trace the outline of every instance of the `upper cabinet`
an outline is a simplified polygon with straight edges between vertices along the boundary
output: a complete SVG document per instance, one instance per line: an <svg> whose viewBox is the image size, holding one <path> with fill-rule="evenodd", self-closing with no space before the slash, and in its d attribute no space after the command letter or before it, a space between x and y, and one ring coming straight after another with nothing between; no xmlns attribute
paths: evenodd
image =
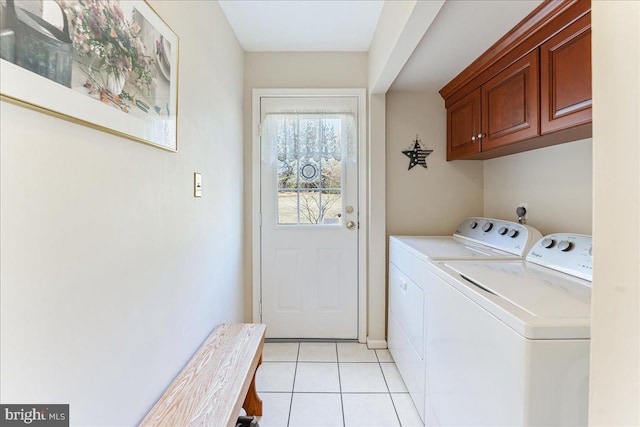
<svg viewBox="0 0 640 427"><path fill-rule="evenodd" d="M590 14L582 17L547 41L540 47L541 65L541 133L544 134L591 122L592 117L591 50L591 35Z"/></svg>
<svg viewBox="0 0 640 427"><path fill-rule="evenodd" d="M566 1L546 1L441 90L447 110L447 160L464 159L487 159L584 138L591 137L591 65L590 0L570 0Z"/></svg>
<svg viewBox="0 0 640 427"><path fill-rule="evenodd" d="M477 89L447 108L447 153L458 158L462 158L467 156L476 154L480 152L481 124L481 118L480 114L481 104L481 90Z"/></svg>
<svg viewBox="0 0 640 427"><path fill-rule="evenodd" d="M503 70L482 86L482 121L481 146L482 150L488 150L531 138L539 135L539 106L538 51L533 51Z"/></svg>

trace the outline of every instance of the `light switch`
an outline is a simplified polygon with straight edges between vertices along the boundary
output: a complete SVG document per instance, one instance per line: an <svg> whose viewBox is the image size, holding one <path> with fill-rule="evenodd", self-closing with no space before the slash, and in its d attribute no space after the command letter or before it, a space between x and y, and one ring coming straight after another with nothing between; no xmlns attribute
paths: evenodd
<svg viewBox="0 0 640 427"><path fill-rule="evenodd" d="M202 178L200 173L194 173L194 197L198 197L196 198L202 197Z"/></svg>

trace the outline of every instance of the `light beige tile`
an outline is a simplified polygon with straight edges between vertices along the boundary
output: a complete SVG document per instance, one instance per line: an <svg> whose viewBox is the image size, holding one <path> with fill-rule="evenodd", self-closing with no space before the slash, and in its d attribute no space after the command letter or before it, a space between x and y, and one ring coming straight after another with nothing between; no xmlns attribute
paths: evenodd
<svg viewBox="0 0 640 427"><path fill-rule="evenodd" d="M293 383L296 366L296 362L265 362L259 367L256 378L256 387L258 392L293 392Z"/></svg>
<svg viewBox="0 0 640 427"><path fill-rule="evenodd" d="M388 349L382 349L380 350L375 350L376 353L378 358L379 362L394 362L394 361L391 354Z"/></svg>
<svg viewBox="0 0 640 427"><path fill-rule="evenodd" d="M294 392L340 392L340 385L338 375L338 367L337 363L313 363L299 362L296 374Z"/></svg>
<svg viewBox="0 0 640 427"><path fill-rule="evenodd" d="M346 427L399 427L400 425L389 394L342 394L343 406Z"/></svg>
<svg viewBox="0 0 640 427"><path fill-rule="evenodd" d="M339 393L294 393L292 402L289 427L343 427L343 421L341 397Z"/></svg>
<svg viewBox="0 0 640 427"><path fill-rule="evenodd" d="M423 427L424 425L421 420L413 402L409 394L405 393L399 394L391 393L392 399L402 426L405 427Z"/></svg>
<svg viewBox="0 0 640 427"><path fill-rule="evenodd" d="M263 349L263 361L289 361L296 362L298 354L299 343L265 343Z"/></svg>
<svg viewBox="0 0 640 427"><path fill-rule="evenodd" d="M338 362L378 362L376 355L374 350L369 350L365 344L353 343L337 343L338 355Z"/></svg>
<svg viewBox="0 0 640 427"><path fill-rule="evenodd" d="M292 393L268 393L264 392L260 394L260 396L263 402L263 416L258 417L260 427L287 427L289 416L289 412Z"/></svg>
<svg viewBox="0 0 640 427"><path fill-rule="evenodd" d="M387 393L388 391L381 369L378 363L339 363L340 375L340 382L343 393L363 393L367 392L372 393Z"/></svg>
<svg viewBox="0 0 640 427"><path fill-rule="evenodd" d="M408 392L405 384L399 372L395 363L381 363L380 365L382 369L388 388L391 393L397 392L398 393Z"/></svg>
<svg viewBox="0 0 640 427"><path fill-rule="evenodd" d="M337 356L336 343L300 343L299 360L301 362L337 362Z"/></svg>

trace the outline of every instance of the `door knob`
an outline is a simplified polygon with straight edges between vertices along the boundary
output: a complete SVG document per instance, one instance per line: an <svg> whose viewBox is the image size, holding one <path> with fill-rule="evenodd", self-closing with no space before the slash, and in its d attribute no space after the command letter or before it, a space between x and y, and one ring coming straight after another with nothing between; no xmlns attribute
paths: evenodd
<svg viewBox="0 0 640 427"><path fill-rule="evenodd" d="M348 221L346 225L347 229L351 230L355 228L355 222L353 221Z"/></svg>

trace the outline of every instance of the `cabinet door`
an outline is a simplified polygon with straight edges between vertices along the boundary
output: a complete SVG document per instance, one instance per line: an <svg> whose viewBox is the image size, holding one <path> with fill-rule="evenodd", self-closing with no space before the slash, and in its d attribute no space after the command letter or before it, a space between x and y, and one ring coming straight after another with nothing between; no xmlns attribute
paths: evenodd
<svg viewBox="0 0 640 427"><path fill-rule="evenodd" d="M481 118L480 113L481 101L481 93L479 88L452 105L447 110L447 160L453 160L462 158L480 152L480 144L477 135L480 134Z"/></svg>
<svg viewBox="0 0 640 427"><path fill-rule="evenodd" d="M590 14L587 14L557 34L540 47L541 61L541 133L543 134L590 122L592 118L591 45L591 31Z"/></svg>
<svg viewBox="0 0 640 427"><path fill-rule="evenodd" d="M482 86L483 126L483 134L481 145L483 151L528 139L539 135L539 76L538 50L534 50L502 71Z"/></svg>

